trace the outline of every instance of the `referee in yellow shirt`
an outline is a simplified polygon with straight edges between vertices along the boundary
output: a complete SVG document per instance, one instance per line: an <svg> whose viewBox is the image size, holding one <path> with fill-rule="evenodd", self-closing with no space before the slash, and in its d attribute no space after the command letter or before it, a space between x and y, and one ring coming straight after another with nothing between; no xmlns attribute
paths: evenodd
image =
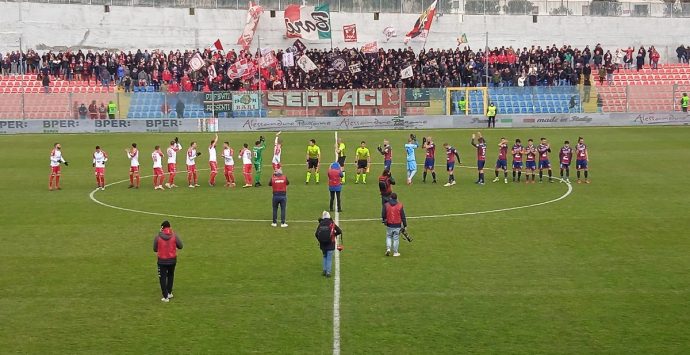
<svg viewBox="0 0 690 355"><path fill-rule="evenodd" d="M345 168L346 156L345 151L346 147L344 142L343 142L342 138L338 138L337 140L336 147L336 151L338 159L337 161L341 169L342 174L341 183L345 183Z"/></svg>
<svg viewBox="0 0 690 355"><path fill-rule="evenodd" d="M366 146L366 142L362 140L360 147L357 148L356 153L356 157L357 171L355 184L358 184L360 180L360 175L362 178L362 182L366 185L366 176L368 172L368 166L370 162L370 151Z"/></svg>
<svg viewBox="0 0 690 355"><path fill-rule="evenodd" d="M315 139L310 139L309 144L307 148L306 160L307 164L306 184L309 184L311 177L313 171L315 177L315 181L318 185L320 179L319 172L319 163L321 156L320 148L316 144Z"/></svg>

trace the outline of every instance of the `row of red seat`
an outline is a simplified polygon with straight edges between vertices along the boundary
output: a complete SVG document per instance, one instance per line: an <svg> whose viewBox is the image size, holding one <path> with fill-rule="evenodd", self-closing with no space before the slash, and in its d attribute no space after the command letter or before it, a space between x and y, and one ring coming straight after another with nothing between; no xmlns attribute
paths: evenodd
<svg viewBox="0 0 690 355"><path fill-rule="evenodd" d="M51 87L49 90L50 93L60 93L64 94L71 93L115 93L115 87L90 86L88 87ZM0 87L0 94L16 94L27 93L32 94L45 92L43 87L28 87L24 88L18 87Z"/></svg>

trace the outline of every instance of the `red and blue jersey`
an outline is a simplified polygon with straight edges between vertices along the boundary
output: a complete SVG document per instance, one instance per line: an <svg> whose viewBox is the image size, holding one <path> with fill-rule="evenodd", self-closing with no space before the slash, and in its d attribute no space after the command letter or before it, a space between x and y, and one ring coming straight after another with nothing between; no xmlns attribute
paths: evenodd
<svg viewBox="0 0 690 355"><path fill-rule="evenodd" d="M384 146L383 150L384 160L392 160L392 147L388 145L386 146Z"/></svg>
<svg viewBox="0 0 690 355"><path fill-rule="evenodd" d="M538 153L537 150L534 146L530 146L528 145L525 150L526 157L526 161L530 162L534 162Z"/></svg>
<svg viewBox="0 0 690 355"><path fill-rule="evenodd" d="M588 159L587 154L587 146L583 143L578 143L576 147L577 156L577 160L586 160Z"/></svg>
<svg viewBox="0 0 690 355"><path fill-rule="evenodd" d="M456 150L454 147L450 146L449 145L446 149L447 159L447 163L455 163L456 161Z"/></svg>
<svg viewBox="0 0 690 355"><path fill-rule="evenodd" d="M481 142L476 145L477 153L477 160L480 161L484 161L486 160L486 156L487 148L486 144L482 142Z"/></svg>
<svg viewBox="0 0 690 355"><path fill-rule="evenodd" d="M508 146L506 143L501 143L499 146L499 153L498 160L507 160L507 156Z"/></svg>
<svg viewBox="0 0 690 355"><path fill-rule="evenodd" d="M427 144L426 153L426 158L429 159L434 159L435 155L435 144L431 143L429 143Z"/></svg>
<svg viewBox="0 0 690 355"><path fill-rule="evenodd" d="M513 162L522 162L523 152L523 146L522 148L521 144L515 144L512 148Z"/></svg>
<svg viewBox="0 0 690 355"><path fill-rule="evenodd" d="M561 164L566 164L566 165L571 163L573 154L572 152L572 148L565 146L561 148L559 155Z"/></svg>
<svg viewBox="0 0 690 355"><path fill-rule="evenodd" d="M550 147L548 144L540 144L537 149L539 153L540 157L540 161L549 161L548 154Z"/></svg>

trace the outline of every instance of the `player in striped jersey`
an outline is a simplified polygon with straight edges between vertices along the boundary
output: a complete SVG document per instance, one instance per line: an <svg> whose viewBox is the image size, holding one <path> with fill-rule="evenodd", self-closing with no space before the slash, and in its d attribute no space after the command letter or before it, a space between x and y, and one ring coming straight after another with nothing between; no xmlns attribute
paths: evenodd
<svg viewBox="0 0 690 355"><path fill-rule="evenodd" d="M93 162L92 164L95 170L95 175L97 183L97 189L104 190L105 188L105 165L108 160L108 156L106 152L102 150L100 146L96 146L93 155Z"/></svg>

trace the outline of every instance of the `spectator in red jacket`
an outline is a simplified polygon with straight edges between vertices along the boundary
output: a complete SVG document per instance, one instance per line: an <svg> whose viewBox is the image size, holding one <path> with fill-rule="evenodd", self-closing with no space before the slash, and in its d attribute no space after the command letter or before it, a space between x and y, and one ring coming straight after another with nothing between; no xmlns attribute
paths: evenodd
<svg viewBox="0 0 690 355"><path fill-rule="evenodd" d="M160 285L162 296L161 301L167 303L173 296L173 289L174 277L177 260L177 250L183 248L183 244L181 239L171 228L170 224L167 220L162 222L160 231L153 240L153 250L157 255L157 265Z"/></svg>

